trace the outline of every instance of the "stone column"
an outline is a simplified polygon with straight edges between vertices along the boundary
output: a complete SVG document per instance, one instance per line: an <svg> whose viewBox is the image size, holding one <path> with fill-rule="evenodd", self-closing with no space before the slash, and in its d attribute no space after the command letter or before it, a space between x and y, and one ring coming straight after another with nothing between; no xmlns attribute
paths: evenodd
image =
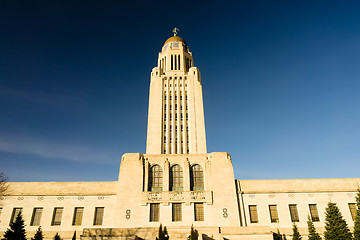
<svg viewBox="0 0 360 240"><path fill-rule="evenodd" d="M143 191L146 191L144 192L148 191L149 175L149 163L147 157L144 162L144 186Z"/></svg>

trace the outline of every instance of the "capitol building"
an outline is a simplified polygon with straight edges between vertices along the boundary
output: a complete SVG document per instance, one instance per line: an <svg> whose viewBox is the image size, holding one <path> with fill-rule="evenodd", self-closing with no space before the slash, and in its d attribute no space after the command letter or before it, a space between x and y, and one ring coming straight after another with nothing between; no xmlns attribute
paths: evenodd
<svg viewBox="0 0 360 240"><path fill-rule="evenodd" d="M23 215L28 238L32 237L36 230L41 226L46 239L52 239L57 232L64 239L71 239L76 230L77 239L87 240L98 239L156 239L160 224L166 227L170 240L186 239L192 225L198 231L200 239L273 239L273 232L280 232L290 237L292 233L293 222L297 225L304 239L307 239L307 219L309 215L318 232L324 234L325 209L329 201L336 203L349 226L353 228L356 211L355 197L360 178L352 179L296 179L274 180L239 180L234 178L234 174L231 155L225 152L207 152L201 77L200 71L194 64L193 56L187 43L175 33L174 36L166 40L158 56L157 67L152 68L150 86L146 153L125 153L121 159L118 181L90 182L9 182L10 194L2 198L0 209L0 234L4 233L20 211Z"/></svg>

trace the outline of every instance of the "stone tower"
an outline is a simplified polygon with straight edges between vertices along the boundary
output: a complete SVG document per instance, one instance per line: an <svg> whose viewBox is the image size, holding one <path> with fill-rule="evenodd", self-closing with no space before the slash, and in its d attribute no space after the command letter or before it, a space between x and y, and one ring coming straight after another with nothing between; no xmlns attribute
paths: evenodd
<svg viewBox="0 0 360 240"><path fill-rule="evenodd" d="M206 142L203 103L201 80L199 69L193 66L193 57L185 41L181 37L173 36L168 39L165 42L158 57L158 66L154 68L151 73L147 137L146 154L185 154L206 153Z"/></svg>

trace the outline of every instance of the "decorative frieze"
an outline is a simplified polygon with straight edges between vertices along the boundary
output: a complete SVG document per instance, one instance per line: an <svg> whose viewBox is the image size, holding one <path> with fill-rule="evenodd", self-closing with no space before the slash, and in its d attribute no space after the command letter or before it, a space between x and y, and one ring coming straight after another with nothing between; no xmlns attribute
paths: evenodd
<svg viewBox="0 0 360 240"><path fill-rule="evenodd" d="M143 205L145 205L149 203L162 203L167 204L170 202L182 202L190 204L190 203L195 202L204 202L210 205L214 204L213 203L213 200L212 191L165 191L161 192L143 192L143 197L142 201Z"/></svg>

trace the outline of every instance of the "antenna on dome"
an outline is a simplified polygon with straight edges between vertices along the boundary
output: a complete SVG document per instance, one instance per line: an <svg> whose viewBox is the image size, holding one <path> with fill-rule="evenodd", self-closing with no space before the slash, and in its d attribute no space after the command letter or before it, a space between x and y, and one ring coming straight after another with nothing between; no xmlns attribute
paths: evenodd
<svg viewBox="0 0 360 240"><path fill-rule="evenodd" d="M177 35L180 30L179 29L175 27L172 32L174 33L174 36L178 36Z"/></svg>

